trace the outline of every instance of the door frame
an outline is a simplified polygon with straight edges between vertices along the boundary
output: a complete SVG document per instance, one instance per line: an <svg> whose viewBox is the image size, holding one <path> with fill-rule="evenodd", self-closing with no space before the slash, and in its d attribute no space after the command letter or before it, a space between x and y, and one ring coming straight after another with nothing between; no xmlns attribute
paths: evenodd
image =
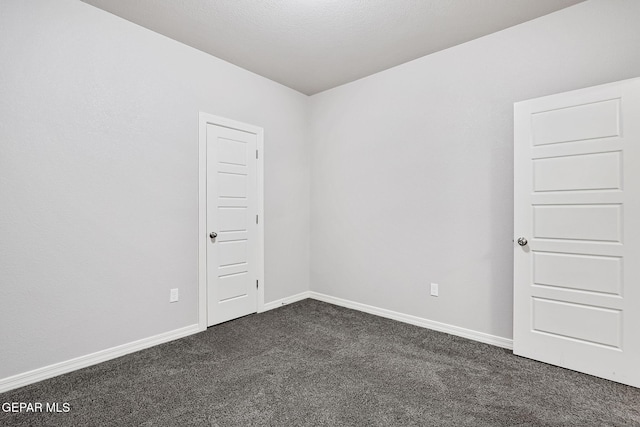
<svg viewBox="0 0 640 427"><path fill-rule="evenodd" d="M199 174L198 197L198 324L200 330L207 330L207 324L207 236L206 220L207 208L207 158L207 125L211 124L255 134L257 138L257 189L258 223L257 229L258 263L256 270L259 283L257 295L257 312L264 312L264 291L265 287L264 272L264 163L263 159L264 133L263 128L199 111Z"/></svg>

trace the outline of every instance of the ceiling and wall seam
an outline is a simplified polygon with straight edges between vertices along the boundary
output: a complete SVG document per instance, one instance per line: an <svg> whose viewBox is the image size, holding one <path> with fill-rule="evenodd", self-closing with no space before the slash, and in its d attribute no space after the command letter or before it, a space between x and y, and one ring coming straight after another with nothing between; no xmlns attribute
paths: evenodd
<svg viewBox="0 0 640 427"><path fill-rule="evenodd" d="M178 2L167 0L82 0L87 3L284 85L307 95L312 95L359 79L413 60L522 23L579 3L585 0L485 0L481 2L466 0L394 0L309 1L201 0Z"/></svg>

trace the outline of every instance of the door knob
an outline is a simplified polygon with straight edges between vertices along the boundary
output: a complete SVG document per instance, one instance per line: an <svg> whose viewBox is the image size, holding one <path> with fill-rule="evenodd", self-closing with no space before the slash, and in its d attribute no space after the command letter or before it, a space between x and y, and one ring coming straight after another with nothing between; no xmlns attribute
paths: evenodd
<svg viewBox="0 0 640 427"><path fill-rule="evenodd" d="M517 239L517 243L521 246L526 246L528 243L527 239L523 237L521 237Z"/></svg>
<svg viewBox="0 0 640 427"><path fill-rule="evenodd" d="M217 237L217 233L215 232L211 232L209 236L210 238L215 239Z"/></svg>

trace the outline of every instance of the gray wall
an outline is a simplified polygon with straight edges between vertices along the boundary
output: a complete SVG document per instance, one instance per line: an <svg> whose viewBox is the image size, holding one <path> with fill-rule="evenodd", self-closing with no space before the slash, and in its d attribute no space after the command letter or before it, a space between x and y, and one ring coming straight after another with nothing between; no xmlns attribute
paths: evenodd
<svg viewBox="0 0 640 427"><path fill-rule="evenodd" d="M640 76L640 0L592 0L541 18L420 59L311 97L312 150L311 221L312 291L507 338L512 338L513 122L513 103L525 99ZM429 282L440 284L440 297L429 297Z"/></svg>
<svg viewBox="0 0 640 427"><path fill-rule="evenodd" d="M308 98L304 95L147 30L81 2L58 0L1 0L0 15L0 378L23 372L197 323L198 141L198 111L202 111L265 127L265 199L266 302L309 290L309 185ZM180 302L169 305L169 288L180 288Z"/></svg>
<svg viewBox="0 0 640 427"><path fill-rule="evenodd" d="M403 65L310 98L77 1L0 0L0 374L2 378L197 323L197 249L198 111L203 111L260 126L265 128L266 302L310 290L315 291L503 337L511 337L512 285L512 102L640 75L640 2L633 0L592 0L554 14ZM428 283L434 281L441 285L439 298L428 297ZM168 304L168 292L180 287L180 303ZM310 229L313 263L309 258Z"/></svg>

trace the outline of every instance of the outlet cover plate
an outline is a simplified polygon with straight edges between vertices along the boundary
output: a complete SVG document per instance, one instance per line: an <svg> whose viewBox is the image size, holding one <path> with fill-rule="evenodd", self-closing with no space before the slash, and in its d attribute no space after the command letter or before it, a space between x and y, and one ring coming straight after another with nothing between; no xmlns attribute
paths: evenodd
<svg viewBox="0 0 640 427"><path fill-rule="evenodd" d="M439 293L439 285L436 283L431 283L430 288L430 292L431 296L433 296L437 297Z"/></svg>

